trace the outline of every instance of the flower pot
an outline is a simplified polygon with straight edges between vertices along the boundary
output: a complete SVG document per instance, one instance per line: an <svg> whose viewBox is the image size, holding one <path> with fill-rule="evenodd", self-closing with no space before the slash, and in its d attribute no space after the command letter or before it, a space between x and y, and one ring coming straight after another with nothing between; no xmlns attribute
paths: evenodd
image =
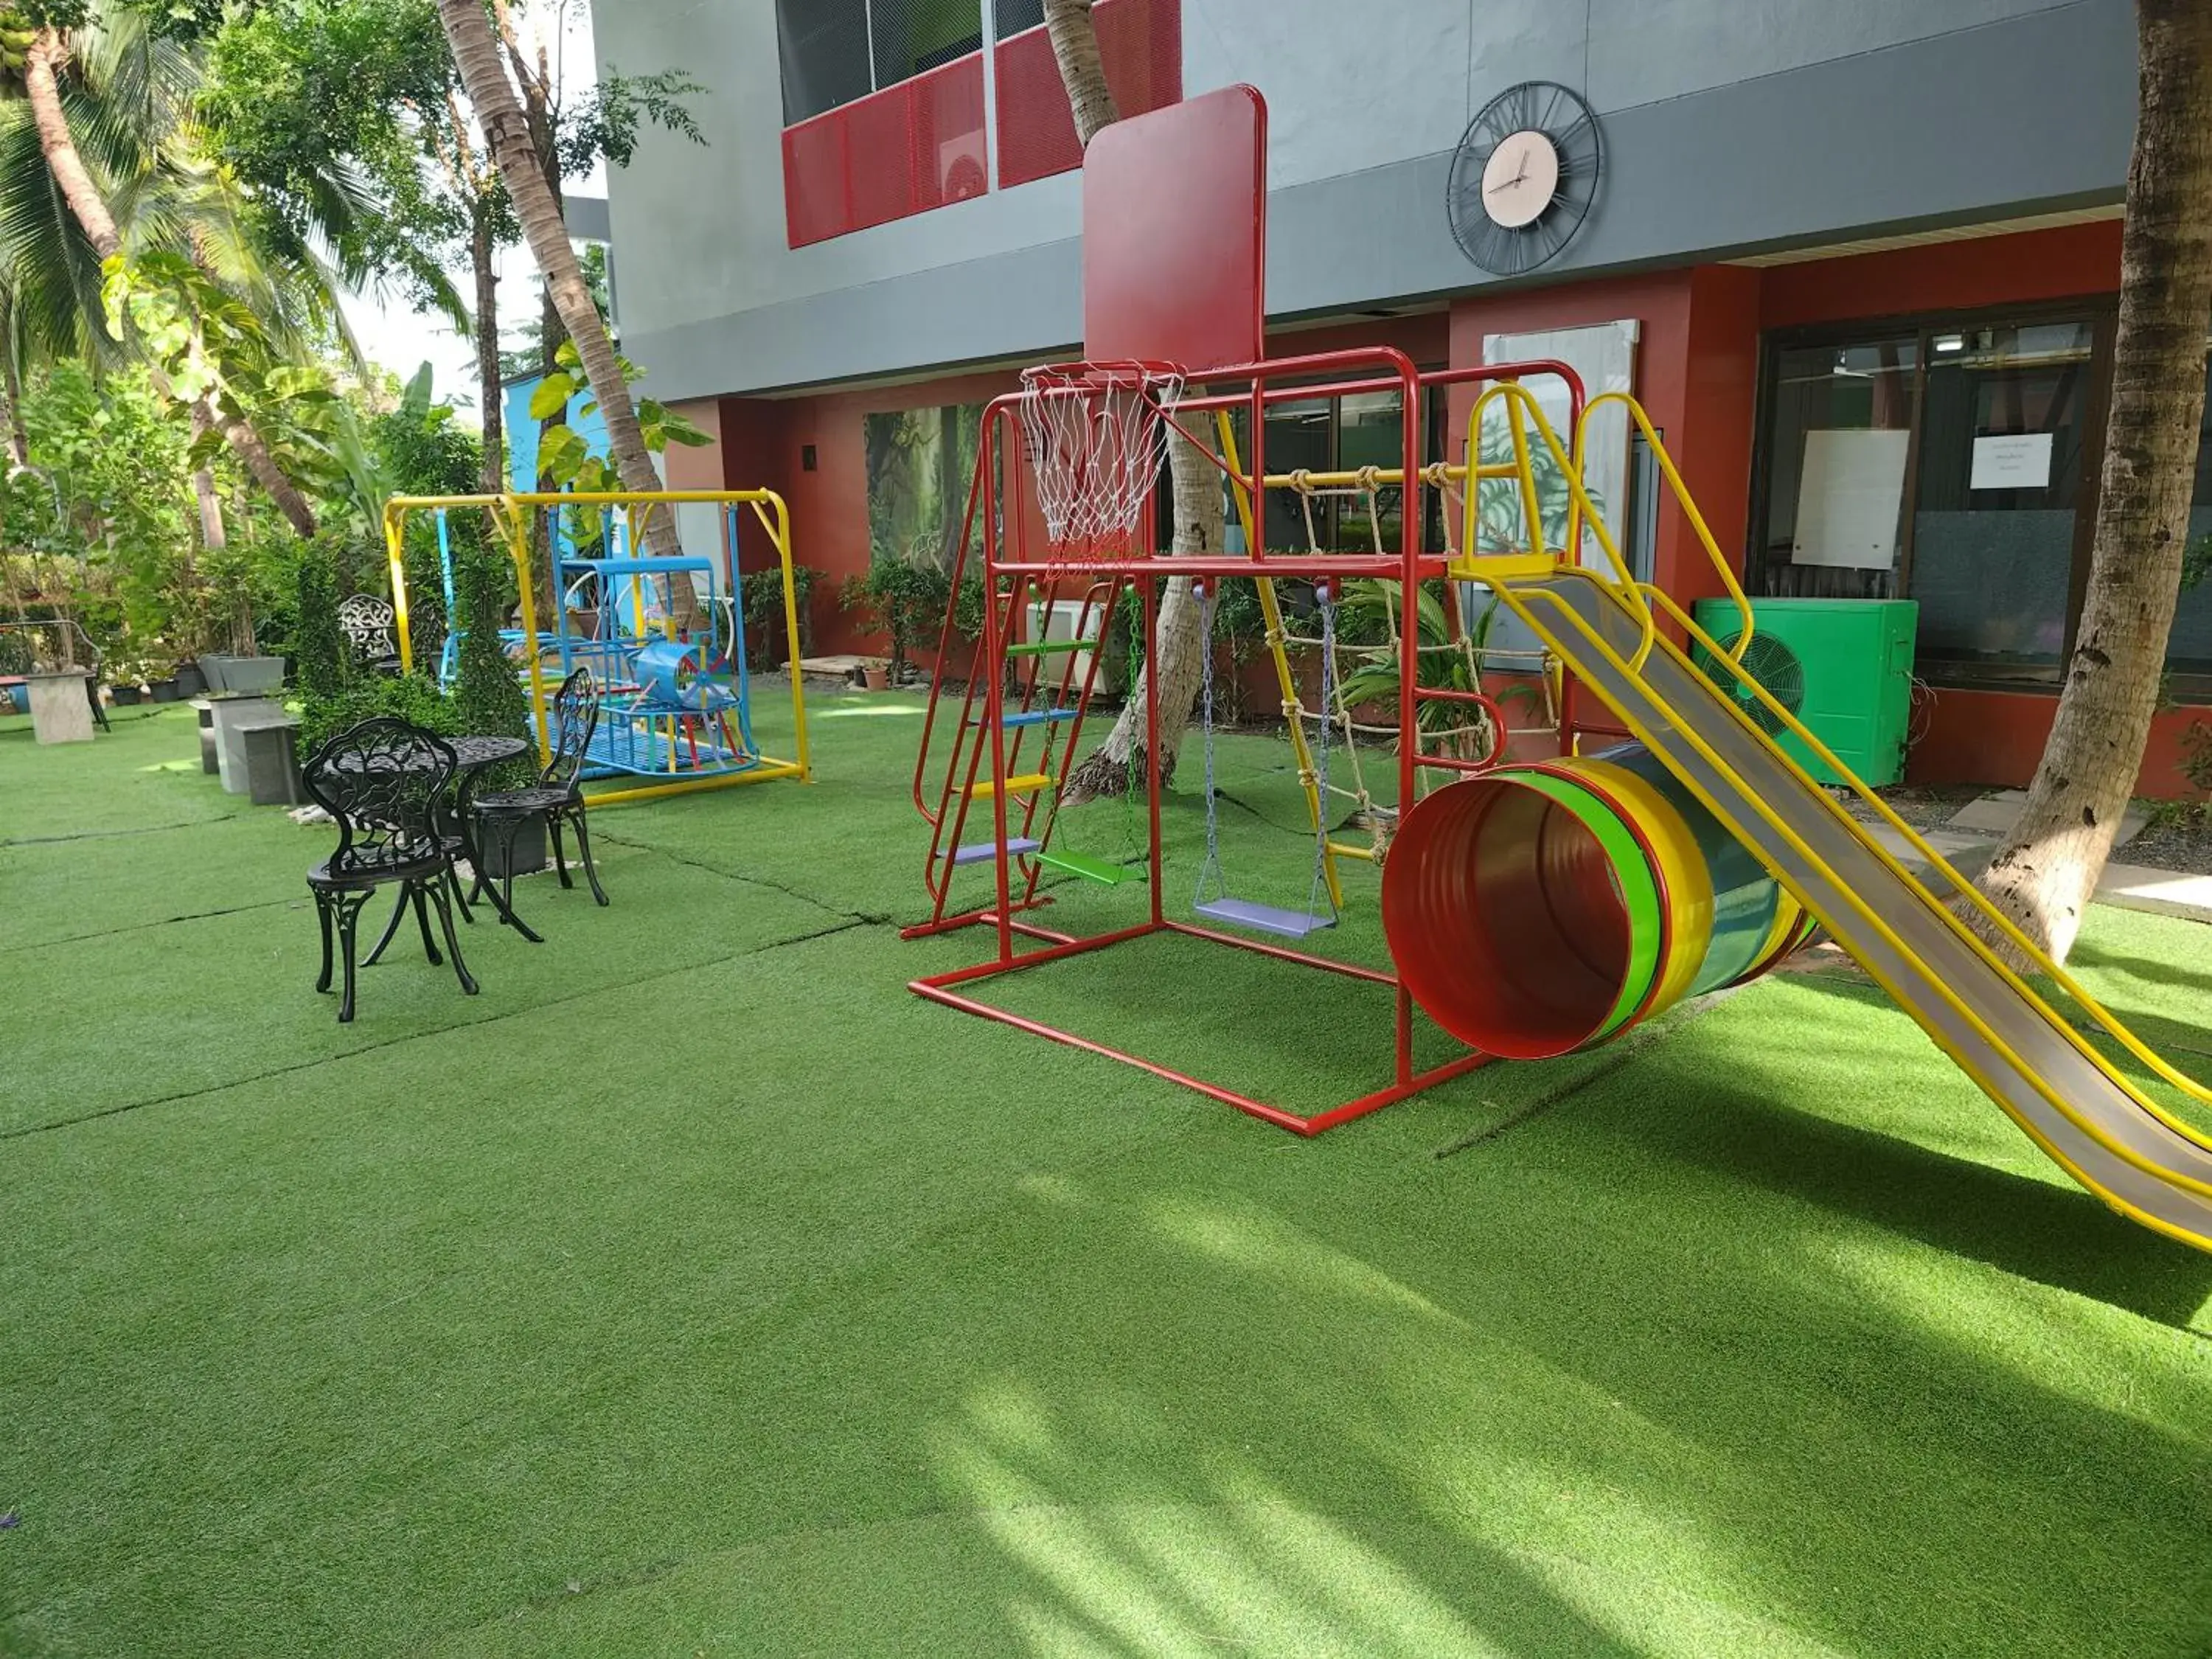
<svg viewBox="0 0 2212 1659"><path fill-rule="evenodd" d="M175 672L173 683L178 699L188 699L203 696L210 688L202 671L196 663L188 661L179 665Z"/></svg>
<svg viewBox="0 0 2212 1659"><path fill-rule="evenodd" d="M548 861L548 834L546 816L542 812L531 814L515 828L510 852L500 835L487 833L484 825L478 825L478 838L483 852L485 876L501 879L511 873L522 876L544 868Z"/></svg>
<svg viewBox="0 0 2212 1659"><path fill-rule="evenodd" d="M234 694L268 696L281 690L284 678L284 659L280 657L234 657L222 659L222 690Z"/></svg>
<svg viewBox="0 0 2212 1659"><path fill-rule="evenodd" d="M147 690L150 701L155 703L168 703L179 701L182 694L179 680L174 678L149 681Z"/></svg>
<svg viewBox="0 0 2212 1659"><path fill-rule="evenodd" d="M865 689L872 691L879 691L890 689L890 670L887 665L872 663L866 665L863 672Z"/></svg>
<svg viewBox="0 0 2212 1659"><path fill-rule="evenodd" d="M107 688L112 705L117 707L137 706L142 700L142 690L137 684L113 684Z"/></svg>

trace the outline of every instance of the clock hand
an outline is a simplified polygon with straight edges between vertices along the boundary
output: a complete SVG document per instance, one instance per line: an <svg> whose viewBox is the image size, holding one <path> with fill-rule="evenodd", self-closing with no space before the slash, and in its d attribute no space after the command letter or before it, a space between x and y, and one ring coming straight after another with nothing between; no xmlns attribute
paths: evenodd
<svg viewBox="0 0 2212 1659"><path fill-rule="evenodd" d="M1510 190L1520 185L1526 178L1528 161L1525 155L1522 159L1520 170L1512 179L1502 181L1498 185L1490 188L1486 194Z"/></svg>

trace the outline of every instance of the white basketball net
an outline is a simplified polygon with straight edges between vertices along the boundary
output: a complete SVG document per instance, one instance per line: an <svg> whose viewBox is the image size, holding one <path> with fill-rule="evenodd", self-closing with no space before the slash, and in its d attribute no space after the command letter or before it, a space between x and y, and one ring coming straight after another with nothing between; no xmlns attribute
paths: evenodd
<svg viewBox="0 0 2212 1659"><path fill-rule="evenodd" d="M1054 562L1097 563L1125 550L1158 477L1160 428L1182 393L1184 373L1172 366L1128 362L1033 368L1023 373L1025 392L1021 408L1024 448L1033 472Z"/></svg>

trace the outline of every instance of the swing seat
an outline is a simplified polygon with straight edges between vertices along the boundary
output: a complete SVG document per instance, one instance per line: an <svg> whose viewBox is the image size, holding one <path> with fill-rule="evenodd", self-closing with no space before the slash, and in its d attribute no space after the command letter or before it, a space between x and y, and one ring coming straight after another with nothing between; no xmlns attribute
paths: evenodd
<svg viewBox="0 0 2212 1659"><path fill-rule="evenodd" d="M953 851L951 861L957 867L996 860L996 842L980 842L958 847ZM1006 848L1009 858L1018 858L1035 853L1041 844L1036 839L1017 836L1007 841Z"/></svg>
<svg viewBox="0 0 2212 1659"><path fill-rule="evenodd" d="M1309 934L1334 927L1335 918L1234 898L1226 897L1195 903L1194 913L1209 920L1292 939L1302 939Z"/></svg>
<svg viewBox="0 0 2212 1659"><path fill-rule="evenodd" d="M1109 885L1141 878L1140 872L1121 864L1074 851L1054 849L1039 855L1036 861L1041 864L1088 880Z"/></svg>

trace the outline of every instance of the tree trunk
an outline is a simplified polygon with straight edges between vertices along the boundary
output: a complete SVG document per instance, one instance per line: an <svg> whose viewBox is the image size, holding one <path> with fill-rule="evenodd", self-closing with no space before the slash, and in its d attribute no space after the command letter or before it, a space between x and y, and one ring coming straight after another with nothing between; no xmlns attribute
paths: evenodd
<svg viewBox="0 0 2212 1659"><path fill-rule="evenodd" d="M2114 375L2088 582L2077 635L2051 735L2022 811L1983 878L1983 890L2039 945L2062 962L2070 949L2133 788L2160 695L2166 647L2177 606L2204 402L2207 318L2212 318L2212 9L2191 0L2138 0L2140 108L2127 190Z"/></svg>
<svg viewBox="0 0 2212 1659"><path fill-rule="evenodd" d="M10 475L30 468L27 430L22 415L22 391L10 325L0 320L0 380L3 380L6 403L6 437Z"/></svg>
<svg viewBox="0 0 2212 1659"><path fill-rule="evenodd" d="M1169 582L1159 609L1158 638L1148 643L1146 663L1105 741L1070 773L1065 793L1072 802L1123 792L1145 773L1146 678L1157 667L1160 677L1159 714L1162 778L1172 778L1181 741L1200 684L1206 641L1200 606L1186 578ZM1091 0L1044 0L1044 20L1080 141L1086 149L1097 131L1120 118L1098 48ZM1224 543L1221 471L1213 460L1188 443L1171 438L1170 458L1175 526L1172 552L1180 555L1219 552Z"/></svg>
<svg viewBox="0 0 2212 1659"><path fill-rule="evenodd" d="M484 493L496 495L507 490L503 395L501 383L495 258L490 221L491 203L480 199L473 206L470 251L475 288L476 349L480 392L483 444L481 476Z"/></svg>
<svg viewBox="0 0 2212 1659"><path fill-rule="evenodd" d="M78 151L60 100L57 70L68 61L70 47L64 33L48 27L40 31L28 53L24 71L27 96L32 108L44 157L73 215L103 262L121 252L121 238L112 215Z"/></svg>
<svg viewBox="0 0 2212 1659"><path fill-rule="evenodd" d="M1207 643L1201 606L1187 577L1170 580L1159 605L1157 640L1148 642L1145 665L1132 683L1119 715L1104 741L1069 774L1065 794L1073 802L1123 793L1131 786L1144 788L1146 678L1157 671L1159 676L1159 734L1162 781L1172 779L1182 738L1200 690ZM1176 525L1171 552L1178 556L1220 553L1224 545L1221 472L1212 459L1179 437L1170 441L1170 473ZM1139 532L1149 536L1149 524ZM1136 602L1133 593L1122 604Z"/></svg>
<svg viewBox="0 0 2212 1659"><path fill-rule="evenodd" d="M1105 76L1092 13L1093 0L1045 0L1043 13L1048 37L1073 112L1078 137L1085 149L1097 131L1119 119L1118 108Z"/></svg>
<svg viewBox="0 0 2212 1659"><path fill-rule="evenodd" d="M70 47L61 30L41 28L27 56L23 75L46 162L78 224L103 262L118 255L123 248L115 219L76 148L60 98L57 70L68 61ZM296 532L304 537L315 534L316 519L301 494L277 466L265 444L247 420L222 418L220 429L251 472L264 485ZM173 398L165 377L155 370L156 387Z"/></svg>
<svg viewBox="0 0 2212 1659"><path fill-rule="evenodd" d="M664 487L647 453L627 381L598 313L560 212L545 182L524 117L481 0L438 0L438 9L463 82L562 325L572 339L604 418L618 477L628 491L656 492ZM681 552L672 521L663 513L647 514L646 538L654 556L675 557ZM687 584L678 584L680 611Z"/></svg>
<svg viewBox="0 0 2212 1659"><path fill-rule="evenodd" d="M217 428L252 477L272 499L296 535L304 538L314 537L319 528L316 515L300 490L283 471L259 434L246 417L225 414L219 406L213 407L211 415Z"/></svg>

